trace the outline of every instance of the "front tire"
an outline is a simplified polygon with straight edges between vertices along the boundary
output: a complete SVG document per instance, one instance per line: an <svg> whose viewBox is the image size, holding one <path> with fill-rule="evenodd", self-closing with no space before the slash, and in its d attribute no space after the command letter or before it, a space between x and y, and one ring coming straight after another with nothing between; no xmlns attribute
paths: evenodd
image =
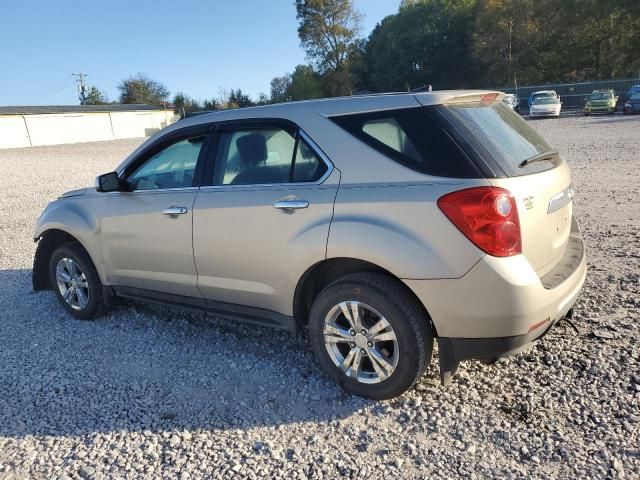
<svg viewBox="0 0 640 480"><path fill-rule="evenodd" d="M98 317L104 313L105 309L102 284L91 259L79 243L71 242L58 247L51 255L49 266L50 284L58 299L67 312L76 318L86 320Z"/></svg>
<svg viewBox="0 0 640 480"><path fill-rule="evenodd" d="M433 335L426 312L402 283L390 277L376 273L357 273L343 277L322 290L315 300L310 313L309 328L310 342L322 370L340 385L347 392L375 400L390 399L403 393L417 382L431 361L433 345Z"/></svg>

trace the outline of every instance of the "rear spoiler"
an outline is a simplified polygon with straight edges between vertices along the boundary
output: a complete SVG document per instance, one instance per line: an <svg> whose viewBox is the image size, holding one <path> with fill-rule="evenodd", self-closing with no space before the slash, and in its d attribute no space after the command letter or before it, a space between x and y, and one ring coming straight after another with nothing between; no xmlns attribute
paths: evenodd
<svg viewBox="0 0 640 480"><path fill-rule="evenodd" d="M428 93L418 93L414 96L421 104L426 106L431 105L450 105L472 103L489 103L502 100L504 96L504 92L484 90L470 90L468 91L436 91Z"/></svg>

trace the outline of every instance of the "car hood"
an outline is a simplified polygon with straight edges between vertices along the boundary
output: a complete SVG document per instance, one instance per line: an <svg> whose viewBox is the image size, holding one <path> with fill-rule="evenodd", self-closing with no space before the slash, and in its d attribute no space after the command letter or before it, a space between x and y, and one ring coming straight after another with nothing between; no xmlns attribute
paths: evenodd
<svg viewBox="0 0 640 480"><path fill-rule="evenodd" d="M66 192L61 195L60 198L74 197L83 195L87 192L88 188L80 188L82 189L77 189Z"/></svg>

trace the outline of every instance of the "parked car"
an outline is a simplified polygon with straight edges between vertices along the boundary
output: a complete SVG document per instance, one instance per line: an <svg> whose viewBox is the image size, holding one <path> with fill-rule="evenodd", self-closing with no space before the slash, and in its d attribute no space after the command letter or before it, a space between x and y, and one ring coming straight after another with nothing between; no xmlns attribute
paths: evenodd
<svg viewBox="0 0 640 480"><path fill-rule="evenodd" d="M546 90L542 91L538 91L534 92L529 96L528 101L528 105L530 109L536 99L542 97L551 97L556 98L559 102L560 98L558 95L555 90Z"/></svg>
<svg viewBox="0 0 640 480"><path fill-rule="evenodd" d="M623 114L635 114L640 113L640 92L631 95L625 102L623 110Z"/></svg>
<svg viewBox="0 0 640 480"><path fill-rule="evenodd" d="M632 95L638 93L640 93L640 85L635 85L631 87L627 93L627 99L631 98Z"/></svg>
<svg viewBox="0 0 640 480"><path fill-rule="evenodd" d="M446 91L427 93L356 96L231 110L197 116L172 124L138 147L115 171L98 176L95 187L67 192L46 207L35 228L34 290L52 290L68 313L81 320L101 316L118 296L207 311L218 315L307 333L321 368L348 392L381 400L401 394L419 379L431 361L434 340L438 342L441 380L447 384L461 361L475 359L491 362L530 347L571 311L585 279L586 263L582 238L572 211L573 188L568 164L523 119L504 104L498 92Z"/></svg>
<svg viewBox="0 0 640 480"><path fill-rule="evenodd" d="M535 98L533 103L530 108L530 117L559 117L562 105L559 99L553 96L539 96Z"/></svg>
<svg viewBox="0 0 640 480"><path fill-rule="evenodd" d="M615 91L610 89L604 89L602 90L594 90L586 102L584 108L584 112L585 116L598 113L613 114L615 113L618 98L615 94Z"/></svg>
<svg viewBox="0 0 640 480"><path fill-rule="evenodd" d="M519 113L520 111L519 105L520 101L518 96L514 94L505 94L502 100L506 105L507 105L513 110Z"/></svg>

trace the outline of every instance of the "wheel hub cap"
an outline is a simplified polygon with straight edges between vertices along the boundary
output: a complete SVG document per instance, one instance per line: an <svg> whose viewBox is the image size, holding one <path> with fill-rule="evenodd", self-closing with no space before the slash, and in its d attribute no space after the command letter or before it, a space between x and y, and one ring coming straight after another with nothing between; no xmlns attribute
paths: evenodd
<svg viewBox="0 0 640 480"><path fill-rule="evenodd" d="M362 349L367 347L367 339L365 336L361 334L357 334L355 337L355 343L358 348Z"/></svg>
<svg viewBox="0 0 640 480"><path fill-rule="evenodd" d="M326 349L332 361L345 375L362 383L372 384L382 382L391 376L397 367L399 356L399 349L396 335L390 324L382 314L372 307L359 301L346 301L334 306L325 317L323 334Z"/></svg>
<svg viewBox="0 0 640 480"><path fill-rule="evenodd" d="M60 293L64 301L75 310L82 310L88 305L89 299L89 287L87 279L84 273L77 262L70 258L65 257L59 260L56 266L56 282Z"/></svg>

